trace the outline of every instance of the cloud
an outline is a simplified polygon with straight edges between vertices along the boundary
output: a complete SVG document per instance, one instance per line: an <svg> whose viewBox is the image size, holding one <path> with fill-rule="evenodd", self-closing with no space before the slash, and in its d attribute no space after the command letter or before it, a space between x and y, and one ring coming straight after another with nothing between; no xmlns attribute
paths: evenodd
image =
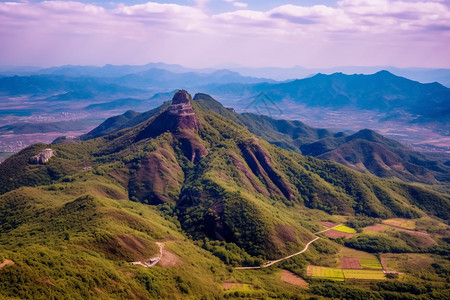
<svg viewBox="0 0 450 300"><path fill-rule="evenodd" d="M120 59L126 63L162 60L181 63L202 61L205 65L232 61L244 63L267 63L267 56L275 63L307 64L313 61L336 64L349 60L359 64L365 58L368 63L372 54L375 63L388 64L396 59L412 65L414 58L421 63L435 64L439 62L450 64L450 57L441 49L447 49L450 42L450 7L442 1L370 0L341 0L335 6L319 5L306 6L289 4L262 11L248 9L246 3L233 0L223 0L230 3L228 12L214 14L205 9L210 1L198 0L191 6L186 5L150 2L135 5L119 4L115 6L71 1L20 2L0 2L0 64L13 64L20 62L32 63L48 52L46 60L67 59L77 62L89 57L90 61L116 62ZM424 61L424 54L431 49L435 52ZM402 52L412 52L406 57Z"/></svg>
<svg viewBox="0 0 450 300"><path fill-rule="evenodd" d="M247 3L239 2L238 3L237 1L232 3L233 5L234 6L240 8L245 8L249 5Z"/></svg>

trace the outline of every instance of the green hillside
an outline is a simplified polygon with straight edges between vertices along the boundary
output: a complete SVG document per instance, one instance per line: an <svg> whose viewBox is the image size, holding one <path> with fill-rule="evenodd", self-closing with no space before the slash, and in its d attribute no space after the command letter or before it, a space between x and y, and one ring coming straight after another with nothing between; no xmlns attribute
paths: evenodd
<svg viewBox="0 0 450 300"><path fill-rule="evenodd" d="M134 122L132 113L124 122L112 122L116 129L101 137L71 144L34 145L9 158L0 165L0 262L7 258L15 263L0 269L0 295L5 297L73 299L100 298L165 299L238 297L251 298L307 298L318 290L302 291L299 287L282 285L274 267L256 271L233 270L232 266L259 266L265 261L279 258L302 250L323 229L318 221L334 219L337 214L342 219L357 215L384 219L395 217L415 218L432 216L441 222L448 220L450 197L424 188L396 181L391 181L360 173L333 162L319 160L277 147L252 134L237 121L210 110L218 104L203 97L201 101L194 101L185 90L175 93L173 101L135 126L123 126L127 122ZM319 261L320 255L335 255L338 244L323 238L311 246L304 258L293 258L283 263L284 268L303 276L308 261ZM146 268L130 263L158 256L159 248L156 242L164 243L163 256L157 266ZM45 164L30 164L30 158L46 148L52 148L53 154ZM249 290L232 292L222 287L224 282L249 282Z"/></svg>

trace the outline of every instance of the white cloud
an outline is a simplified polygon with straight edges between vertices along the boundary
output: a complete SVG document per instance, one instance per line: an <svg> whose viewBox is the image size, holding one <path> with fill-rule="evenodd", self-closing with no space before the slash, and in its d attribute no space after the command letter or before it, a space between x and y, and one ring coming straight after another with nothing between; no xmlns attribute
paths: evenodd
<svg viewBox="0 0 450 300"><path fill-rule="evenodd" d="M247 3L239 2L233 2L233 4L232 2L233 6L240 8L245 8L249 5Z"/></svg>
<svg viewBox="0 0 450 300"><path fill-rule="evenodd" d="M429 59L450 61L449 55L444 53L450 43L450 7L442 2L436 1L342 0L334 7L323 5L304 6L291 4L279 6L267 11L246 10L247 3L231 0L223 0L230 3L230 12L216 14L208 13L205 9L209 0L197 0L193 6L152 2L134 5L120 4L112 8L103 7L99 4L90 4L72 1L23 2L19 3L0 2L0 63L14 64L14 60L26 59L59 49L61 53L70 53L74 57L98 55L103 59L113 59L114 55L126 57L125 51L136 52L132 58L147 60L168 60L171 56L181 60L233 60L258 61L267 62L267 58L259 56L277 53L276 61L300 60L292 63L302 63L301 59L326 60L316 56L329 52L329 60L364 58L370 54L381 59L389 46L398 59L403 59L401 51L416 51L422 55L432 48L435 53ZM81 55L75 55L77 48ZM239 9L233 11L233 5ZM186 48L180 51L180 45ZM356 51L349 56L349 51Z"/></svg>

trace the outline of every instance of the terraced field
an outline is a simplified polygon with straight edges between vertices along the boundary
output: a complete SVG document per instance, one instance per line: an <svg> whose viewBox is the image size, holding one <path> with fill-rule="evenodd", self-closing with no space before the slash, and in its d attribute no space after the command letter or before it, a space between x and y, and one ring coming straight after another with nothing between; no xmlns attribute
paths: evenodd
<svg viewBox="0 0 450 300"><path fill-rule="evenodd" d="M307 269L307 276L314 278L328 279L338 281L344 281L344 275L342 269L338 268L333 268L317 266L309 265Z"/></svg>
<svg viewBox="0 0 450 300"><path fill-rule="evenodd" d="M365 269L374 269L381 270L383 269L381 264L379 260L376 258L359 258L360 263L362 268Z"/></svg>
<svg viewBox="0 0 450 300"><path fill-rule="evenodd" d="M380 270L367 270L347 269L343 269L344 278L346 279L350 279L371 280L382 280L386 279L385 274Z"/></svg>

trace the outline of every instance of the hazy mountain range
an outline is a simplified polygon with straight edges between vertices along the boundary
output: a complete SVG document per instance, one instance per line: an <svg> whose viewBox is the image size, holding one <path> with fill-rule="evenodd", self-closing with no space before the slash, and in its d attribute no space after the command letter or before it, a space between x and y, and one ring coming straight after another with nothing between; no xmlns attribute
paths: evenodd
<svg viewBox="0 0 450 300"><path fill-rule="evenodd" d="M38 70L31 70L27 73L21 68L22 75L4 75L0 77L0 115L7 117L2 120L2 132L25 132L23 122L47 132L53 129L64 134L63 128L74 128L89 131L94 121L128 110L146 111L170 99L172 94L181 86L195 91L208 93L225 105L233 107L237 110L262 114L270 114L270 110L283 113L283 118L303 120L318 127L331 128L335 131L349 130L355 132L367 127L377 130L390 128L389 136L402 138L403 142L414 145L419 148L447 151L450 146L445 137L449 135L450 89L438 83L425 84L397 76L387 71L380 71L369 75L319 74L306 78L279 82L269 79L242 76L238 73L227 70L193 70L176 65L150 64L143 66L116 66L108 65L103 67L81 66L67 66ZM50 116L66 112L76 115L69 119L58 117L55 121ZM52 123L51 127L37 124L36 120L41 123ZM429 140L430 133L435 137ZM70 121L65 127L64 121ZM386 121L390 126L383 126ZM40 115L48 116L42 119Z"/></svg>

